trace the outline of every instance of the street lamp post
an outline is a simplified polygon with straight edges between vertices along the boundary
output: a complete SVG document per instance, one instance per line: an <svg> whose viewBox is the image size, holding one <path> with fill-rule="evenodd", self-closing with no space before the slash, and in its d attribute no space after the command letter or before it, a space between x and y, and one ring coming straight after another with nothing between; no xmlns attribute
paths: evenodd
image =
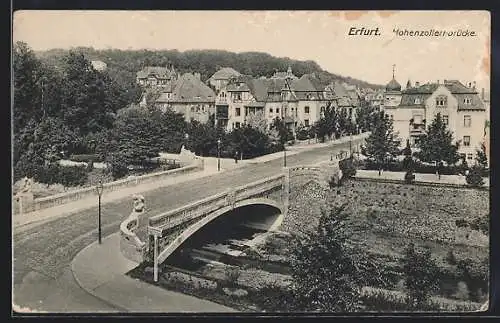
<svg viewBox="0 0 500 323"><path fill-rule="evenodd" d="M99 180L98 185L97 183L96 189L98 196L98 241L100 245L102 243L101 226L101 198L103 191L103 185L102 180Z"/></svg>
<svg viewBox="0 0 500 323"><path fill-rule="evenodd" d="M220 151L221 141L219 138L217 141L217 149L218 165L218 171L220 171Z"/></svg>
<svg viewBox="0 0 500 323"><path fill-rule="evenodd" d="M189 134L187 133L185 133L185 140L184 149L187 149L187 142L188 144Z"/></svg>
<svg viewBox="0 0 500 323"><path fill-rule="evenodd" d="M284 116L283 118L284 134L286 136L283 141L283 146L284 158L283 167L286 167L286 145L287 139L286 141L288 134L288 129L286 125L286 121Z"/></svg>
<svg viewBox="0 0 500 323"><path fill-rule="evenodd" d="M353 153L352 150L352 131L350 134L350 142L349 140L350 146L349 144L350 148L350 155L352 158Z"/></svg>

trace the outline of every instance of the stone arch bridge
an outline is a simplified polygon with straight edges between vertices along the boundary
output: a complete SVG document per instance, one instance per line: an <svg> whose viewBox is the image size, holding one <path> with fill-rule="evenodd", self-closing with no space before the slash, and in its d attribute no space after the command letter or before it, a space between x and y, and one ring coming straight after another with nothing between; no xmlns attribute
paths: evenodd
<svg viewBox="0 0 500 323"><path fill-rule="evenodd" d="M158 280L158 265L162 263L185 241L198 230L216 218L234 209L249 205L262 204L280 209L280 216L271 230L277 229L287 214L289 202L289 194L310 182L315 181L322 185L327 185L332 176L339 178L339 155L336 159L321 164L306 166L296 166L288 168L283 168L279 174L219 193L170 211L148 217L133 213L120 226L121 235L120 246L121 252L129 259L139 263L146 261L152 261L154 265L154 281ZM143 233L142 241L137 234L141 229Z"/></svg>

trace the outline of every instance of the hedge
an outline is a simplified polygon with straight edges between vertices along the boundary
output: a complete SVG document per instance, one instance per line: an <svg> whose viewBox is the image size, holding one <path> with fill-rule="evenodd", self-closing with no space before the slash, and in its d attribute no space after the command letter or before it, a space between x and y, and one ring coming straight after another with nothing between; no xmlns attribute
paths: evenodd
<svg viewBox="0 0 500 323"><path fill-rule="evenodd" d="M72 161L79 162L100 162L104 160L99 155L95 154L74 154L70 156L70 160Z"/></svg>
<svg viewBox="0 0 500 323"><path fill-rule="evenodd" d="M84 185L87 181L88 175L88 171L87 167L83 166L62 166L56 163L53 163L46 166L39 168L37 172L34 177L35 181L42 183L49 184L53 184L58 183L63 185L67 187L80 186Z"/></svg>
<svg viewBox="0 0 500 323"><path fill-rule="evenodd" d="M436 172L436 167L432 165L427 165L417 161L413 162L414 168L414 173L435 174ZM382 165L382 169L386 171L401 172L406 171L402 161L391 161L393 162L386 163ZM459 166L444 166L440 168L440 175L456 175L462 172L463 168ZM368 159L359 162L359 168L367 170L379 170L379 164Z"/></svg>

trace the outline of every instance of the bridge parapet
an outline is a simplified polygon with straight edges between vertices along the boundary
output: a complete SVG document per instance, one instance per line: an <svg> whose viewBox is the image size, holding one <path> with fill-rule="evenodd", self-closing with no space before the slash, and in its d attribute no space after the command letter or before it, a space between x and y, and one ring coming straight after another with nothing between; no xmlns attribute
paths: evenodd
<svg viewBox="0 0 500 323"><path fill-rule="evenodd" d="M137 235L137 231L144 226L144 197L141 195L134 195L134 206L131 213L120 225L120 250L125 257L139 263L143 261L146 253L147 247L146 243L141 240Z"/></svg>

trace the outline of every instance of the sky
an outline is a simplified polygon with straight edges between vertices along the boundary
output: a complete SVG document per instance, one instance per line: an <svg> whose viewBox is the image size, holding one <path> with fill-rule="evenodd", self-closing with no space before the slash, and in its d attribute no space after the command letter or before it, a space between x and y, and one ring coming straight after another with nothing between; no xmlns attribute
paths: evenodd
<svg viewBox="0 0 500 323"><path fill-rule="evenodd" d="M193 49L220 49L236 52L253 51L266 52L272 55L301 60L314 60L324 69L330 72L363 80L377 84L385 84L391 80L394 66L396 80L404 87L408 79L422 83L456 79L464 83L475 82L478 88L485 87L489 92L490 74L490 16L488 11L285 11L17 11L13 19L13 41L25 41L34 50L86 46L101 49L109 48L126 49L176 49L181 51ZM451 31L475 31L475 36L426 37L396 36L392 29L425 31L433 29ZM348 36L350 29L362 27L369 29L379 28L379 36Z"/></svg>

